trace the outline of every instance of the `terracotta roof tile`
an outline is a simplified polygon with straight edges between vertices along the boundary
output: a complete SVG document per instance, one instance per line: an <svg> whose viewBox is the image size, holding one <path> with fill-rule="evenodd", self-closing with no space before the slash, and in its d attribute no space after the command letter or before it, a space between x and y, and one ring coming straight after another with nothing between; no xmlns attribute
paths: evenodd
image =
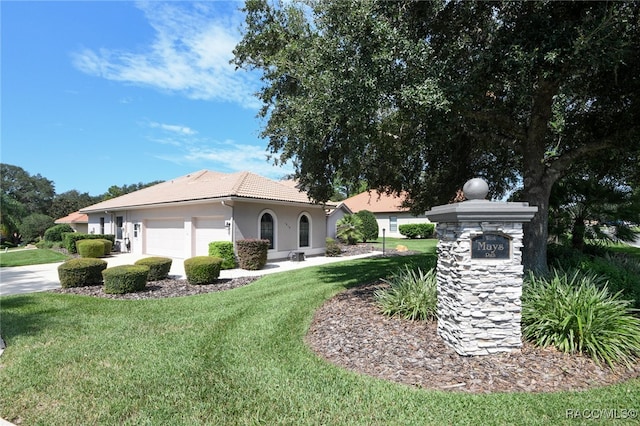
<svg viewBox="0 0 640 426"><path fill-rule="evenodd" d="M343 203L352 211L356 213L362 210L367 210L373 213L401 212L405 212L409 211L409 208L401 207L406 195L398 196L381 193L367 191L344 200Z"/></svg>
<svg viewBox="0 0 640 426"><path fill-rule="evenodd" d="M180 177L118 197L95 204L81 209L82 212L100 211L180 202L232 197L314 204L305 193L295 188L255 174L247 171L228 174L206 170L203 170Z"/></svg>

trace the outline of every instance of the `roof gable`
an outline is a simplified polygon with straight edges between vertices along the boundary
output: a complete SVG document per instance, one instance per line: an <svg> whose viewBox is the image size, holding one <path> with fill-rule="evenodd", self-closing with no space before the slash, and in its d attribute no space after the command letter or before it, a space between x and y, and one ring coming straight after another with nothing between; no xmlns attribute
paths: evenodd
<svg viewBox="0 0 640 426"><path fill-rule="evenodd" d="M88 215L76 211L62 218L60 218L54 221L54 223L58 224L71 223L88 223Z"/></svg>
<svg viewBox="0 0 640 426"><path fill-rule="evenodd" d="M306 193L300 191L294 187L245 171L228 174L206 170L196 172L127 194L86 207L80 211L86 212L147 206L163 204L222 198L242 198L267 200L296 203L317 204L310 200Z"/></svg>

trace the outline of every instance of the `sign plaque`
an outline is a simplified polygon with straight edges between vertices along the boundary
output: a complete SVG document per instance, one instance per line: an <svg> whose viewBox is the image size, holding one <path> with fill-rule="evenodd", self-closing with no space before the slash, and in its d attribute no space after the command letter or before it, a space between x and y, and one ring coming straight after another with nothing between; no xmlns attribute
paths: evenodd
<svg viewBox="0 0 640 426"><path fill-rule="evenodd" d="M510 259L511 254L510 247L510 239L505 235L493 233L486 233L476 236L471 239L471 259Z"/></svg>

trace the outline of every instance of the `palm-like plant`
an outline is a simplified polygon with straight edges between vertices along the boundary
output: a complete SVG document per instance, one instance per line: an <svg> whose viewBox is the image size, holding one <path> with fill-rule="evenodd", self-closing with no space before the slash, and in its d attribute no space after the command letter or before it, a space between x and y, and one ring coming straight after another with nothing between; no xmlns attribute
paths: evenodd
<svg viewBox="0 0 640 426"><path fill-rule="evenodd" d="M361 229L362 225L362 221L358 216L354 214L346 215L344 217L337 221L336 225L337 227L336 236L342 241L347 243L351 245L355 244L363 239L363 235Z"/></svg>

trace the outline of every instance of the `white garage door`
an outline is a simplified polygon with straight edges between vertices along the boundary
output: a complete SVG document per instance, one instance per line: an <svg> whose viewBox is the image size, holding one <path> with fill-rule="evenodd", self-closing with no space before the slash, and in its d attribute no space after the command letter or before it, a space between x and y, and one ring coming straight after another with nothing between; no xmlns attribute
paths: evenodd
<svg viewBox="0 0 640 426"><path fill-rule="evenodd" d="M195 218L195 239L195 256L204 256L208 255L208 247L210 242L217 241L231 241L228 230L224 225L224 219L221 215L220 217L201 217Z"/></svg>
<svg viewBox="0 0 640 426"><path fill-rule="evenodd" d="M159 220L148 220L146 223L145 243L146 241L146 254L160 256L183 258L185 257L185 242L184 221L181 219L163 219Z"/></svg>

